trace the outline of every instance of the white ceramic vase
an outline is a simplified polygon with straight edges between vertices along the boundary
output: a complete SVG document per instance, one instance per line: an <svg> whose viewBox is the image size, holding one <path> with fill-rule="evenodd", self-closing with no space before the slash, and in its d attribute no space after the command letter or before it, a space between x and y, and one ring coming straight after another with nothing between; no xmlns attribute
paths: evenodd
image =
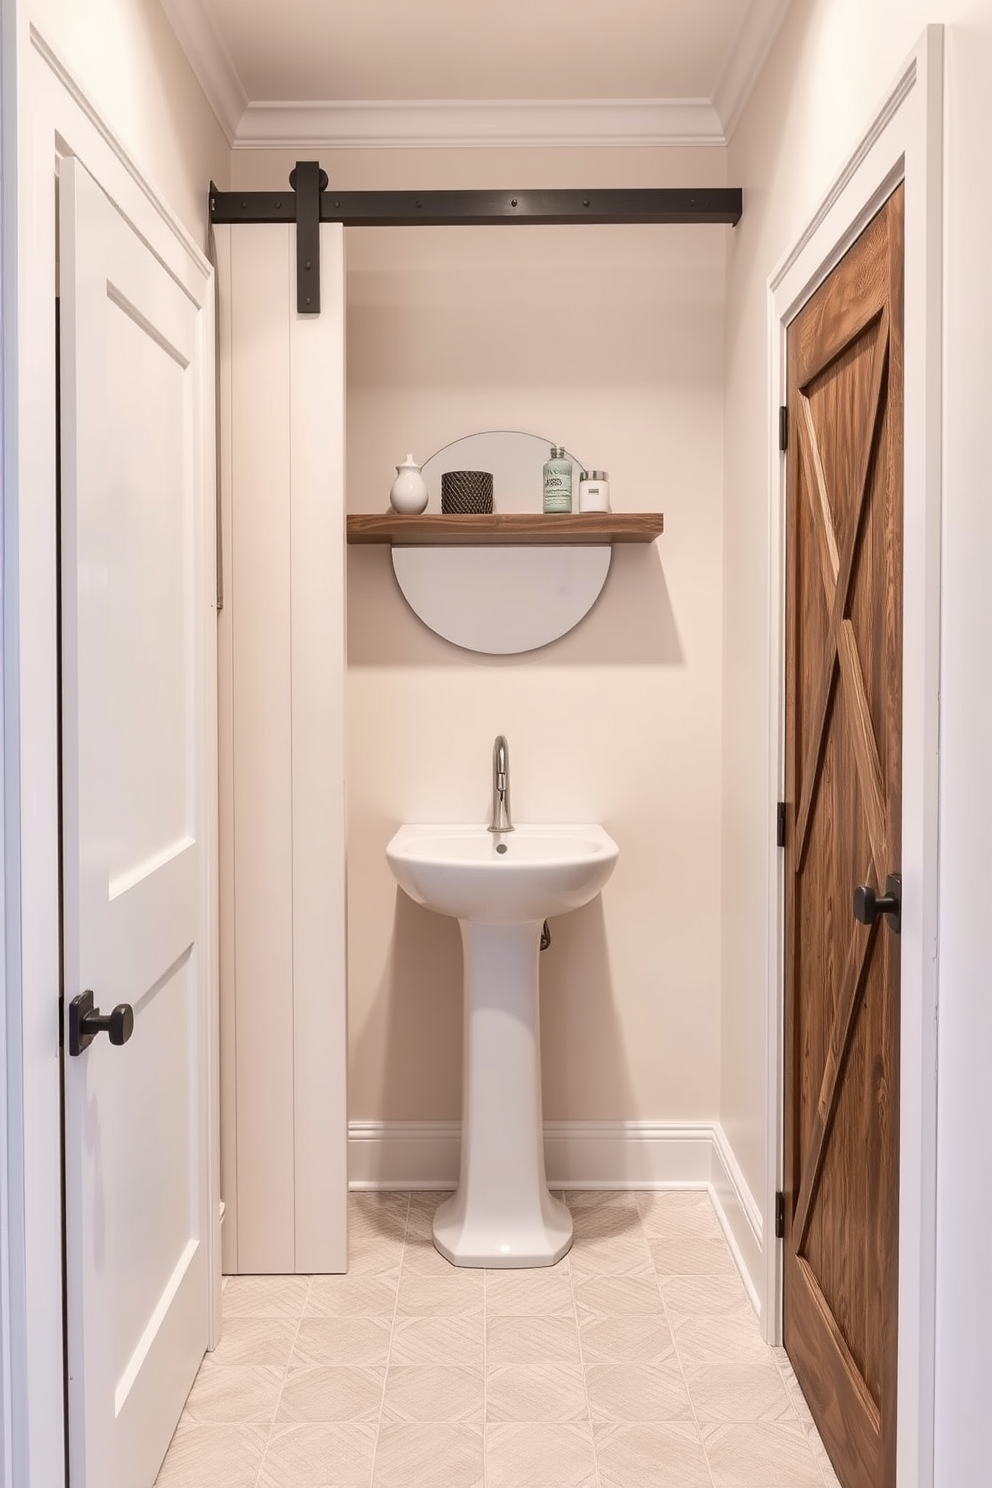
<svg viewBox="0 0 992 1488"><path fill-rule="evenodd" d="M421 468L414 460L412 454L408 454L406 461L396 466L397 476L390 490L390 502L394 511L404 514L418 514L424 511L428 502L428 489L421 473Z"/></svg>

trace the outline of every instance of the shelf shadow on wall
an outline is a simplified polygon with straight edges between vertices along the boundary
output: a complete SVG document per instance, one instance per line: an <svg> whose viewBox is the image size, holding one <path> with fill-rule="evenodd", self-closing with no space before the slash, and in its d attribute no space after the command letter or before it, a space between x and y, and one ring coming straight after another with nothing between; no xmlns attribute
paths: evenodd
<svg viewBox="0 0 992 1488"><path fill-rule="evenodd" d="M462 944L456 920L422 909L397 888L390 948L373 1007L351 1053L364 1090L377 1090L376 1119L391 1122L458 1121L461 1115L463 1000ZM546 1120L581 1121L629 1118L634 1112L634 1097L612 980L602 899L598 896L588 906L551 921L552 944L540 957L540 1004L543 1106ZM574 1175L584 1182L599 1182L603 1175L594 1172ZM430 1173L431 1182L452 1181L457 1174ZM551 1182L569 1176L548 1171Z"/></svg>
<svg viewBox="0 0 992 1488"><path fill-rule="evenodd" d="M348 665L356 666L420 665L433 667L486 666L544 666L616 664L682 666L685 658L660 554L656 545L615 544L610 571L602 593L586 617L566 636L534 651L506 656L487 655L462 649L436 635L409 609L395 581L388 546L353 546L348 548L347 579Z"/></svg>

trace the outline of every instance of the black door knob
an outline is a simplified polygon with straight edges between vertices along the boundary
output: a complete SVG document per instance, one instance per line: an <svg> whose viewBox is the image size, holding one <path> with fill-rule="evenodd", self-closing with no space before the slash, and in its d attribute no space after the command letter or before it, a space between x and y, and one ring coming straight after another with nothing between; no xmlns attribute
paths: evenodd
<svg viewBox="0 0 992 1488"><path fill-rule="evenodd" d="M94 1005L94 994L90 989L72 999L69 1008L69 1020L68 1039L70 1055L75 1056L84 1051L99 1032L106 1031L113 1045L122 1045L130 1039L134 1026L133 1008L127 1003L118 1004L109 1015L102 1015Z"/></svg>
<svg viewBox="0 0 992 1488"><path fill-rule="evenodd" d="M886 891L884 895L878 894L869 885L860 885L854 889L854 915L859 922L870 926L879 915L885 915L888 919L890 927L897 935L901 930L901 875L889 874L886 880Z"/></svg>

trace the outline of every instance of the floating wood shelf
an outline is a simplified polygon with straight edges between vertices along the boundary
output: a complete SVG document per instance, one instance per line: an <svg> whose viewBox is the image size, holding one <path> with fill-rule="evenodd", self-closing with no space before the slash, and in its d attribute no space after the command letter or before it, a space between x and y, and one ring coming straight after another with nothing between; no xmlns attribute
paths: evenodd
<svg viewBox="0 0 992 1488"><path fill-rule="evenodd" d="M347 517L347 541L351 544L390 544L396 546L540 545L636 543L652 543L664 530L664 519L662 513L589 513L569 514L513 513L477 515L453 515L430 513L414 516L390 512L383 514L352 514Z"/></svg>

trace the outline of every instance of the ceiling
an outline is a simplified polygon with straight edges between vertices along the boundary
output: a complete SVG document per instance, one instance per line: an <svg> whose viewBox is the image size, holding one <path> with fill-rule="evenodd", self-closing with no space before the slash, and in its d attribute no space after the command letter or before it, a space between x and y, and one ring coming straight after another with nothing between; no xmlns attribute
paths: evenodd
<svg viewBox="0 0 992 1488"><path fill-rule="evenodd" d="M234 148L320 144L359 146L412 145L725 143L792 0L501 0L497 6L459 0L160 0Z"/></svg>

